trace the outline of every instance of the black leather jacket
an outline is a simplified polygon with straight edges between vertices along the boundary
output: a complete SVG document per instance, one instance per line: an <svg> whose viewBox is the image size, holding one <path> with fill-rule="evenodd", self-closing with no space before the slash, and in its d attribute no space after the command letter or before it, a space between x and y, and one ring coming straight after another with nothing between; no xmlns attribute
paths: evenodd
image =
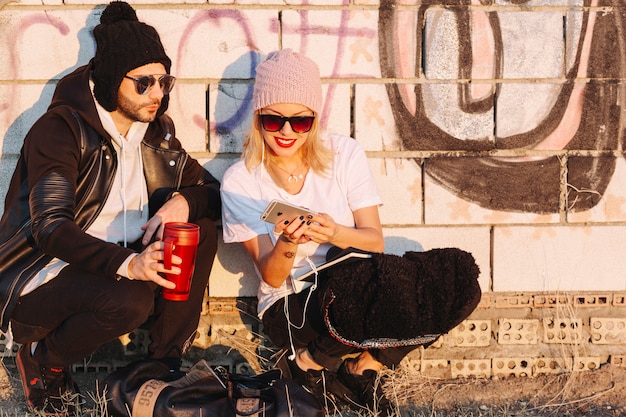
<svg viewBox="0 0 626 417"><path fill-rule="evenodd" d="M117 157L109 135L101 125L89 87L90 65L77 69L59 82L48 111L34 124L26 137L5 201L5 208L0 224L0 330L7 330L12 311L24 287L36 273L55 257L85 270L87 274L101 275L115 279L118 268L133 250L95 238L84 232L96 218L109 194L117 167ZM159 193L166 197L174 190L178 190L190 204L190 222L203 216L217 221L221 214L221 203L219 195L219 182L194 159L185 152L175 134L174 125L169 117L163 114L168 103L164 100L156 120L150 124L141 146L145 178L151 200Z"/></svg>

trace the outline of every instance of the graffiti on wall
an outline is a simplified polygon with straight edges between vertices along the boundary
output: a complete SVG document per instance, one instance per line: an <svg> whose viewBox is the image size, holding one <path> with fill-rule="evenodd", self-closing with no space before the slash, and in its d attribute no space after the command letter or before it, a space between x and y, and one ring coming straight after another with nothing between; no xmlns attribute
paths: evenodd
<svg viewBox="0 0 626 417"><path fill-rule="evenodd" d="M552 45L562 45L564 59L551 61L547 56L537 56L537 61L561 63L557 73L549 74L550 81L530 95L519 92L541 86L540 78L535 84L506 82L510 72L523 66L519 56L533 60L527 42L539 42L536 51L544 55L552 51L544 24L534 37L531 30L523 30L529 17L529 13L504 13L467 8L467 3L452 4L444 9L422 5L417 8L402 8L406 3L401 0L381 0L379 20L381 68L383 78L420 78L424 72L428 80L430 67L436 67L434 77L451 78L456 82L400 84L389 84L387 89L399 135L406 150L441 150L443 156L425 160L425 172L440 184L458 196L490 209L542 213L558 213L563 195L567 198L567 209L575 211L587 210L597 204L611 179L615 165L615 151L622 149L624 123L622 110L624 95L620 82L626 75L626 15L622 7L609 10L593 10L598 6L618 6L618 0L604 5L595 0L580 0L579 9L552 14L564 22L551 27L556 33ZM487 127L482 131L468 128L468 135L455 134L449 123L464 123ZM446 151L476 151L476 157L446 158ZM436 47L438 42L448 45L452 26L457 43L445 53ZM522 109L526 100L535 112L529 123L518 123L530 111ZM511 150L509 157L499 157L488 153L496 150ZM454 109L440 112L452 117L437 119L436 114L443 106ZM511 5L530 4L528 0L506 1ZM511 28L520 28L520 34L511 33ZM541 150L562 151L542 154ZM566 171L566 186L561 177ZM473 5L479 5L479 0L471 0ZM484 120L494 120L492 126ZM539 18L551 19L545 14Z"/></svg>
<svg viewBox="0 0 626 417"><path fill-rule="evenodd" d="M626 10L619 0L577 0L564 2L562 9L521 10L481 9L480 0L456 0L446 2L446 8L435 2L416 2L412 0L380 0L378 27L350 27L348 11L341 11L337 21L323 25L312 24L307 10L300 11L300 22L281 22L274 14L265 28L273 35L286 34L299 36L301 51L314 57L319 46L310 39L321 34L336 39L336 48L327 78L366 77L372 74L340 73L341 60L350 53L371 57L366 48L377 38L382 78L404 81L385 85L398 136L405 150L430 152L430 156L423 160L425 172L438 183L459 197L489 209L541 213L556 213L562 210L584 211L594 207L600 200L613 175L616 159L623 147L626 64ZM177 45L176 60L180 65L190 53L192 39L204 24L217 32L240 31L249 53L227 67L220 89L222 96L237 102L210 120L209 129L220 138L236 142L242 126L249 122L251 85L245 81L261 58L255 27L242 10L201 10L187 20ZM38 24L53 25L62 38L68 35L69 26L44 14L27 14L18 25L19 29L3 42L11 53L6 56L11 75L18 79L20 57L15 46L28 28ZM208 116L195 107L189 120L199 129L205 129ZM0 105L7 126L14 120L7 101ZM337 84L328 83L325 103L332 102ZM511 0L505 3L514 6L533 6L533 0ZM78 39L85 51L92 52L92 38ZM244 80L239 91L228 83L229 78ZM83 33L99 18L94 10ZM79 54L77 65L88 60L87 54ZM326 104L322 118L329 117L330 107ZM183 97L178 97L180 108L186 108Z"/></svg>

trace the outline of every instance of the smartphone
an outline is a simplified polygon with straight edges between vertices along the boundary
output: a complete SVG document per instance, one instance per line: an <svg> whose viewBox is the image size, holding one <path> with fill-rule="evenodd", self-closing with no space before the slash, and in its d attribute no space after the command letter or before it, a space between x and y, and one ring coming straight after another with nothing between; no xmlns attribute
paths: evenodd
<svg viewBox="0 0 626 417"><path fill-rule="evenodd" d="M303 216L315 215L316 213L309 209L282 201L276 200L272 200L261 215L261 219L267 222L274 224L278 223L280 221L291 220L296 217Z"/></svg>

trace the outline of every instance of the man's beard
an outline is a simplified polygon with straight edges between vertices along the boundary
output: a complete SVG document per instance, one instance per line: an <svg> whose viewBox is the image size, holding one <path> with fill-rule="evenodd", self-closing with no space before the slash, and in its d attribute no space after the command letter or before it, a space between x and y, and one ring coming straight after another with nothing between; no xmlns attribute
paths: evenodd
<svg viewBox="0 0 626 417"><path fill-rule="evenodd" d="M118 95L118 106L117 111L122 115L130 120L142 122L146 123L154 121L156 117L156 113L149 113L144 115L145 111L143 113L142 110L148 104L146 103L139 104L133 101L122 95Z"/></svg>

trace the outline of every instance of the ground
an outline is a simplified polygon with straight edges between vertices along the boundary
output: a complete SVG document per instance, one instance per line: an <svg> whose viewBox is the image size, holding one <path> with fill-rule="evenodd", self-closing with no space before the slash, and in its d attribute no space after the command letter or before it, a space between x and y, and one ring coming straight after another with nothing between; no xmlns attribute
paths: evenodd
<svg viewBox="0 0 626 417"><path fill-rule="evenodd" d="M401 370L387 379L384 386L387 393L396 398L401 416L421 417L454 416L466 417L477 416L592 416L626 416L626 368L607 364L599 369L554 375L543 375L539 377L475 378L446 380L405 373ZM0 416L28 416L18 376L12 358L4 358L5 365L0 371ZM106 373L98 372L74 373L89 408L96 409L89 394L95 392ZM338 411L331 410L333 415L371 416L372 413L353 413L343 408ZM91 412L94 417L102 414Z"/></svg>

